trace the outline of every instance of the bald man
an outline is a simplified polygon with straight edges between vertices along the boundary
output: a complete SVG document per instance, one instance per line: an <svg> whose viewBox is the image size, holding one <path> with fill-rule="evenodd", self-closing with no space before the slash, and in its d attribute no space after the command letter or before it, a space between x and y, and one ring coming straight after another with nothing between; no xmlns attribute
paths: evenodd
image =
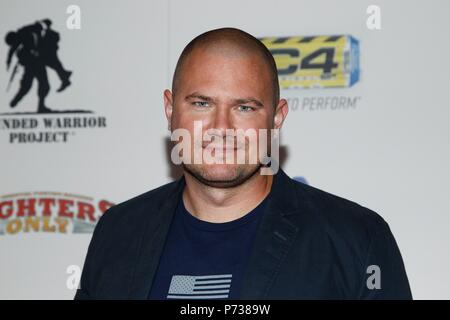
<svg viewBox="0 0 450 320"><path fill-rule="evenodd" d="M89 247L76 299L411 299L411 293L401 255L387 223L376 213L355 203L291 179L277 165L275 138L288 113L287 100L280 99L277 70L273 57L266 47L252 35L235 28L223 28L206 32L193 39L184 49L178 61L173 78L172 91L164 90L164 110L172 136L184 133L185 147L181 152L182 178L108 209L98 222ZM238 129L262 134L252 140L247 136L239 143L237 136ZM200 161L195 161L195 149L201 153ZM215 161L204 161L208 151ZM240 162L235 155L240 152L244 155Z"/></svg>

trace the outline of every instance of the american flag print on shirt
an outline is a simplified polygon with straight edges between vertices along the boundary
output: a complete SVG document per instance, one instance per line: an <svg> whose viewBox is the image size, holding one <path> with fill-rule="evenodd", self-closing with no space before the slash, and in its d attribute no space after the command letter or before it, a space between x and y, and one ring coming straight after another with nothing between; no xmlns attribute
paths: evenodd
<svg viewBox="0 0 450 320"><path fill-rule="evenodd" d="M217 275L194 276L188 275L174 275L172 277L167 298L170 299L215 299L228 298L229 296L232 278L232 274L221 274Z"/></svg>

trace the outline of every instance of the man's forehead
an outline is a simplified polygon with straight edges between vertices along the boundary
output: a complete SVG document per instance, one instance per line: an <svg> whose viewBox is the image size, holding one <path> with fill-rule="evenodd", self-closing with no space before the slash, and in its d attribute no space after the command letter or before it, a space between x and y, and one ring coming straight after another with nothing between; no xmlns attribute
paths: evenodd
<svg viewBox="0 0 450 320"><path fill-rule="evenodd" d="M204 97L209 99L203 99L214 101L253 97L259 100L265 100L265 96L271 94L270 83L270 76L267 69L258 60L247 58L243 58L215 57L215 55L205 55L205 53L200 53L194 58L186 61L186 65L179 77L179 98L184 99L189 96Z"/></svg>
<svg viewBox="0 0 450 320"><path fill-rule="evenodd" d="M271 94L270 84L270 79L256 70L252 71L247 68L241 68L237 67L229 68L226 71L222 68L202 68L200 64L197 68L193 67L185 71L179 80L179 86L178 90L180 94L180 98L191 95L197 96L201 95L211 97L221 97L225 99L230 96L234 97L257 96L261 98Z"/></svg>
<svg viewBox="0 0 450 320"><path fill-rule="evenodd" d="M180 82L185 85L192 81L197 80L203 83L212 82L227 82L231 84L241 82L244 87L247 81L262 83L260 82L270 81L270 71L265 61L259 57L254 55L239 55L231 56L209 51L199 51L193 52L191 56L186 59L184 65L181 69L179 74Z"/></svg>

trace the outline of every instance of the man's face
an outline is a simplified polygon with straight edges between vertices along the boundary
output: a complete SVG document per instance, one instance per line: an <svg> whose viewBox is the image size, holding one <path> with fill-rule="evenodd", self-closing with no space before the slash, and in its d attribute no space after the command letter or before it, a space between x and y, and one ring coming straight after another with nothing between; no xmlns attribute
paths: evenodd
<svg viewBox="0 0 450 320"><path fill-rule="evenodd" d="M172 131L179 128L187 129L194 139L194 121L202 121L202 136L196 136L197 140L202 139L205 131L209 129L219 129L213 134L211 142L207 141L202 143L203 152L207 146L217 146L221 141L225 149L217 154L213 151L211 155L223 158L223 164L217 163L207 164L203 160L201 164L183 163L185 170L207 185L218 187L231 187L241 184L257 172L261 165L258 157L258 147L260 148L258 129L266 129L270 134L270 129L280 127L282 120L287 112L287 105L283 116L274 117L277 113L273 104L273 96L269 71L263 60L258 55L224 55L195 49L185 61L178 83L174 98L169 90L165 90L165 101L166 113ZM240 145L235 137L230 139L236 144L230 147L226 141L227 134L226 129L256 129L257 146L250 148L248 136L246 143ZM245 150L245 163L237 163L237 149ZM234 152L233 163L226 162L227 152ZM194 140L191 149L192 159L194 159ZM258 159L256 163L248 159Z"/></svg>

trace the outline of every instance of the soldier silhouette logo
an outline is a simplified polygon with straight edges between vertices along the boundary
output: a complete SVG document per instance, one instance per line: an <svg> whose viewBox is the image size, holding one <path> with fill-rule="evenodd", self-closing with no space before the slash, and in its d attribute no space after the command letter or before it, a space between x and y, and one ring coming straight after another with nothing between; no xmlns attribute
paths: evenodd
<svg viewBox="0 0 450 320"><path fill-rule="evenodd" d="M55 91L60 92L71 86L71 79L72 71L65 69L58 56L58 44L61 36L51 26L53 22L49 19L43 19L22 27L16 31L11 31L6 34L5 41L9 47L6 64L7 64L7 70L10 70L12 60L16 60L14 67L13 66L7 88L8 91L19 69L23 69L18 91L8 105L12 108L16 108L22 99L31 89L34 79L37 79L38 91L38 100L37 113L62 113L63 111L56 111L47 107L45 100L48 95L50 90L50 86L47 73L47 68L54 69L60 80L60 87ZM64 111L74 113L91 111L73 110L71 111Z"/></svg>

